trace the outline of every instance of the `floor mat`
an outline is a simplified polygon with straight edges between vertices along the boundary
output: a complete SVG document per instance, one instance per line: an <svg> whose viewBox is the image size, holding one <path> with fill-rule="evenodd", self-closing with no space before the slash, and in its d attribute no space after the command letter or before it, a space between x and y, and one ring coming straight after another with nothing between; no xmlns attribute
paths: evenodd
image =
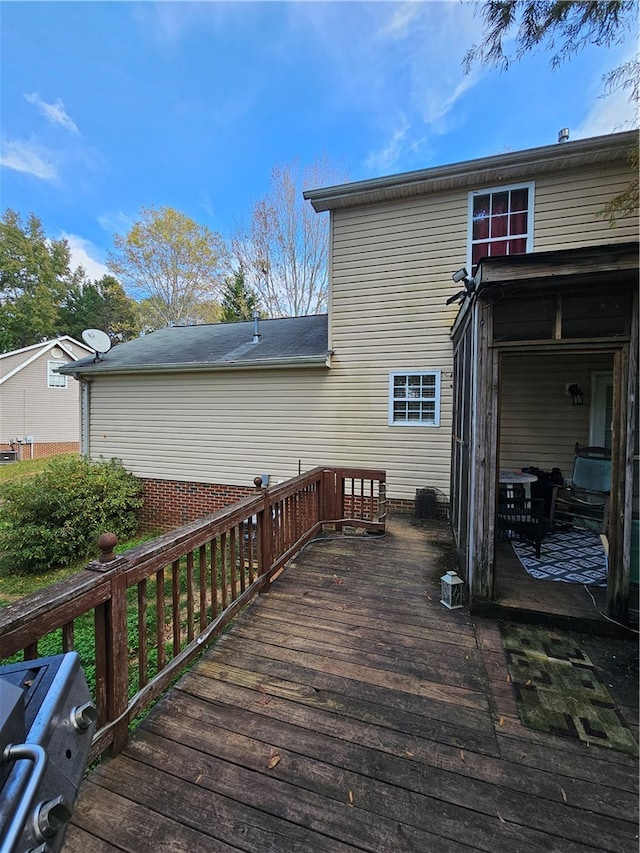
<svg viewBox="0 0 640 853"><path fill-rule="evenodd" d="M506 653L511 681L514 686L520 719L524 725L530 728L603 746L638 756L638 746L631 732L627 727L608 690L601 680L590 659L571 638L548 629L528 626L502 625L501 629L503 645Z"/></svg>
<svg viewBox="0 0 640 853"><path fill-rule="evenodd" d="M599 534L589 530L570 529L566 531L554 531L546 535L541 545L540 557L536 559L534 546L524 542L512 541L513 550L526 571L534 578L601 586L606 586L607 570L607 558Z"/></svg>

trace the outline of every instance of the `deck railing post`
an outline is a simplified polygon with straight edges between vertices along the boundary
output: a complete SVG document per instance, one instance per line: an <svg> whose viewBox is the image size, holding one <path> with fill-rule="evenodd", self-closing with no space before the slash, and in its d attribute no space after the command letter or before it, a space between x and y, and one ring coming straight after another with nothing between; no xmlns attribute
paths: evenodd
<svg viewBox="0 0 640 853"><path fill-rule="evenodd" d="M107 667L107 723L117 721L113 729L113 737L111 745L111 754L116 755L122 751L126 745L128 736L128 720L126 712L128 703L128 671L127 596L126 575L117 569L111 580L111 598L106 604L105 618Z"/></svg>
<svg viewBox="0 0 640 853"><path fill-rule="evenodd" d="M260 540L259 574L262 575L266 574L272 565L273 557L272 553L273 535L273 530L272 515L268 492L265 491L262 510L258 513L259 521ZM268 591L269 586L268 584L261 590L264 592Z"/></svg>

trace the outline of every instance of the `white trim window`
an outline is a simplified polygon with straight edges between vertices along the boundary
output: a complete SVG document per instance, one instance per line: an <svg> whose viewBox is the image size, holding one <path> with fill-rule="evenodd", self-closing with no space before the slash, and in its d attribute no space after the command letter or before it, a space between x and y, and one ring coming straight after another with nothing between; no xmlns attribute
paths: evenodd
<svg viewBox="0 0 640 853"><path fill-rule="evenodd" d="M438 427L440 419L440 371L419 371L408 370L389 373L389 425Z"/></svg>
<svg viewBox="0 0 640 853"><path fill-rule="evenodd" d="M469 235L468 239L469 253L469 267L474 275L481 258L527 253L533 250L534 183L530 183L476 190L469 194Z"/></svg>
<svg viewBox="0 0 640 853"><path fill-rule="evenodd" d="M48 360L47 363L47 384L49 388L67 388L67 376L58 373L58 369L66 364L66 361Z"/></svg>

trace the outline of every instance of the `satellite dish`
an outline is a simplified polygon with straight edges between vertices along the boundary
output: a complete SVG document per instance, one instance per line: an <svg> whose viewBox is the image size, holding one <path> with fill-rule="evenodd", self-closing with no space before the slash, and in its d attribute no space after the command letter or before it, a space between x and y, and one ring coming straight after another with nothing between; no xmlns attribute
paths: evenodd
<svg viewBox="0 0 640 853"><path fill-rule="evenodd" d="M109 351L111 347L111 341L108 335L104 332L98 329L87 329L82 332L82 337L85 343L99 353L103 354Z"/></svg>

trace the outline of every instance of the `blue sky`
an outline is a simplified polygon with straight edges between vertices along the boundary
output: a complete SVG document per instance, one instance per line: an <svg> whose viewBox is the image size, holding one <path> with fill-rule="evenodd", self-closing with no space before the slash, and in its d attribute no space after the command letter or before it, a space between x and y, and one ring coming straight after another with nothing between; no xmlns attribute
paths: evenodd
<svg viewBox="0 0 640 853"><path fill-rule="evenodd" d="M529 57L506 72L476 69L466 78L460 65L466 49L481 38L481 24L472 4L451 0L437 2L1 2L0 206L39 216L49 236L69 239L74 264L83 263L91 277L98 277L115 232L126 233L143 206L172 206L228 237L268 189L271 167L297 159L304 165L323 155L353 181L554 143L560 128L569 126L572 139L618 131L633 115L624 93L602 98L602 75L635 53L635 34L613 49L589 48L553 73L546 53Z"/></svg>

